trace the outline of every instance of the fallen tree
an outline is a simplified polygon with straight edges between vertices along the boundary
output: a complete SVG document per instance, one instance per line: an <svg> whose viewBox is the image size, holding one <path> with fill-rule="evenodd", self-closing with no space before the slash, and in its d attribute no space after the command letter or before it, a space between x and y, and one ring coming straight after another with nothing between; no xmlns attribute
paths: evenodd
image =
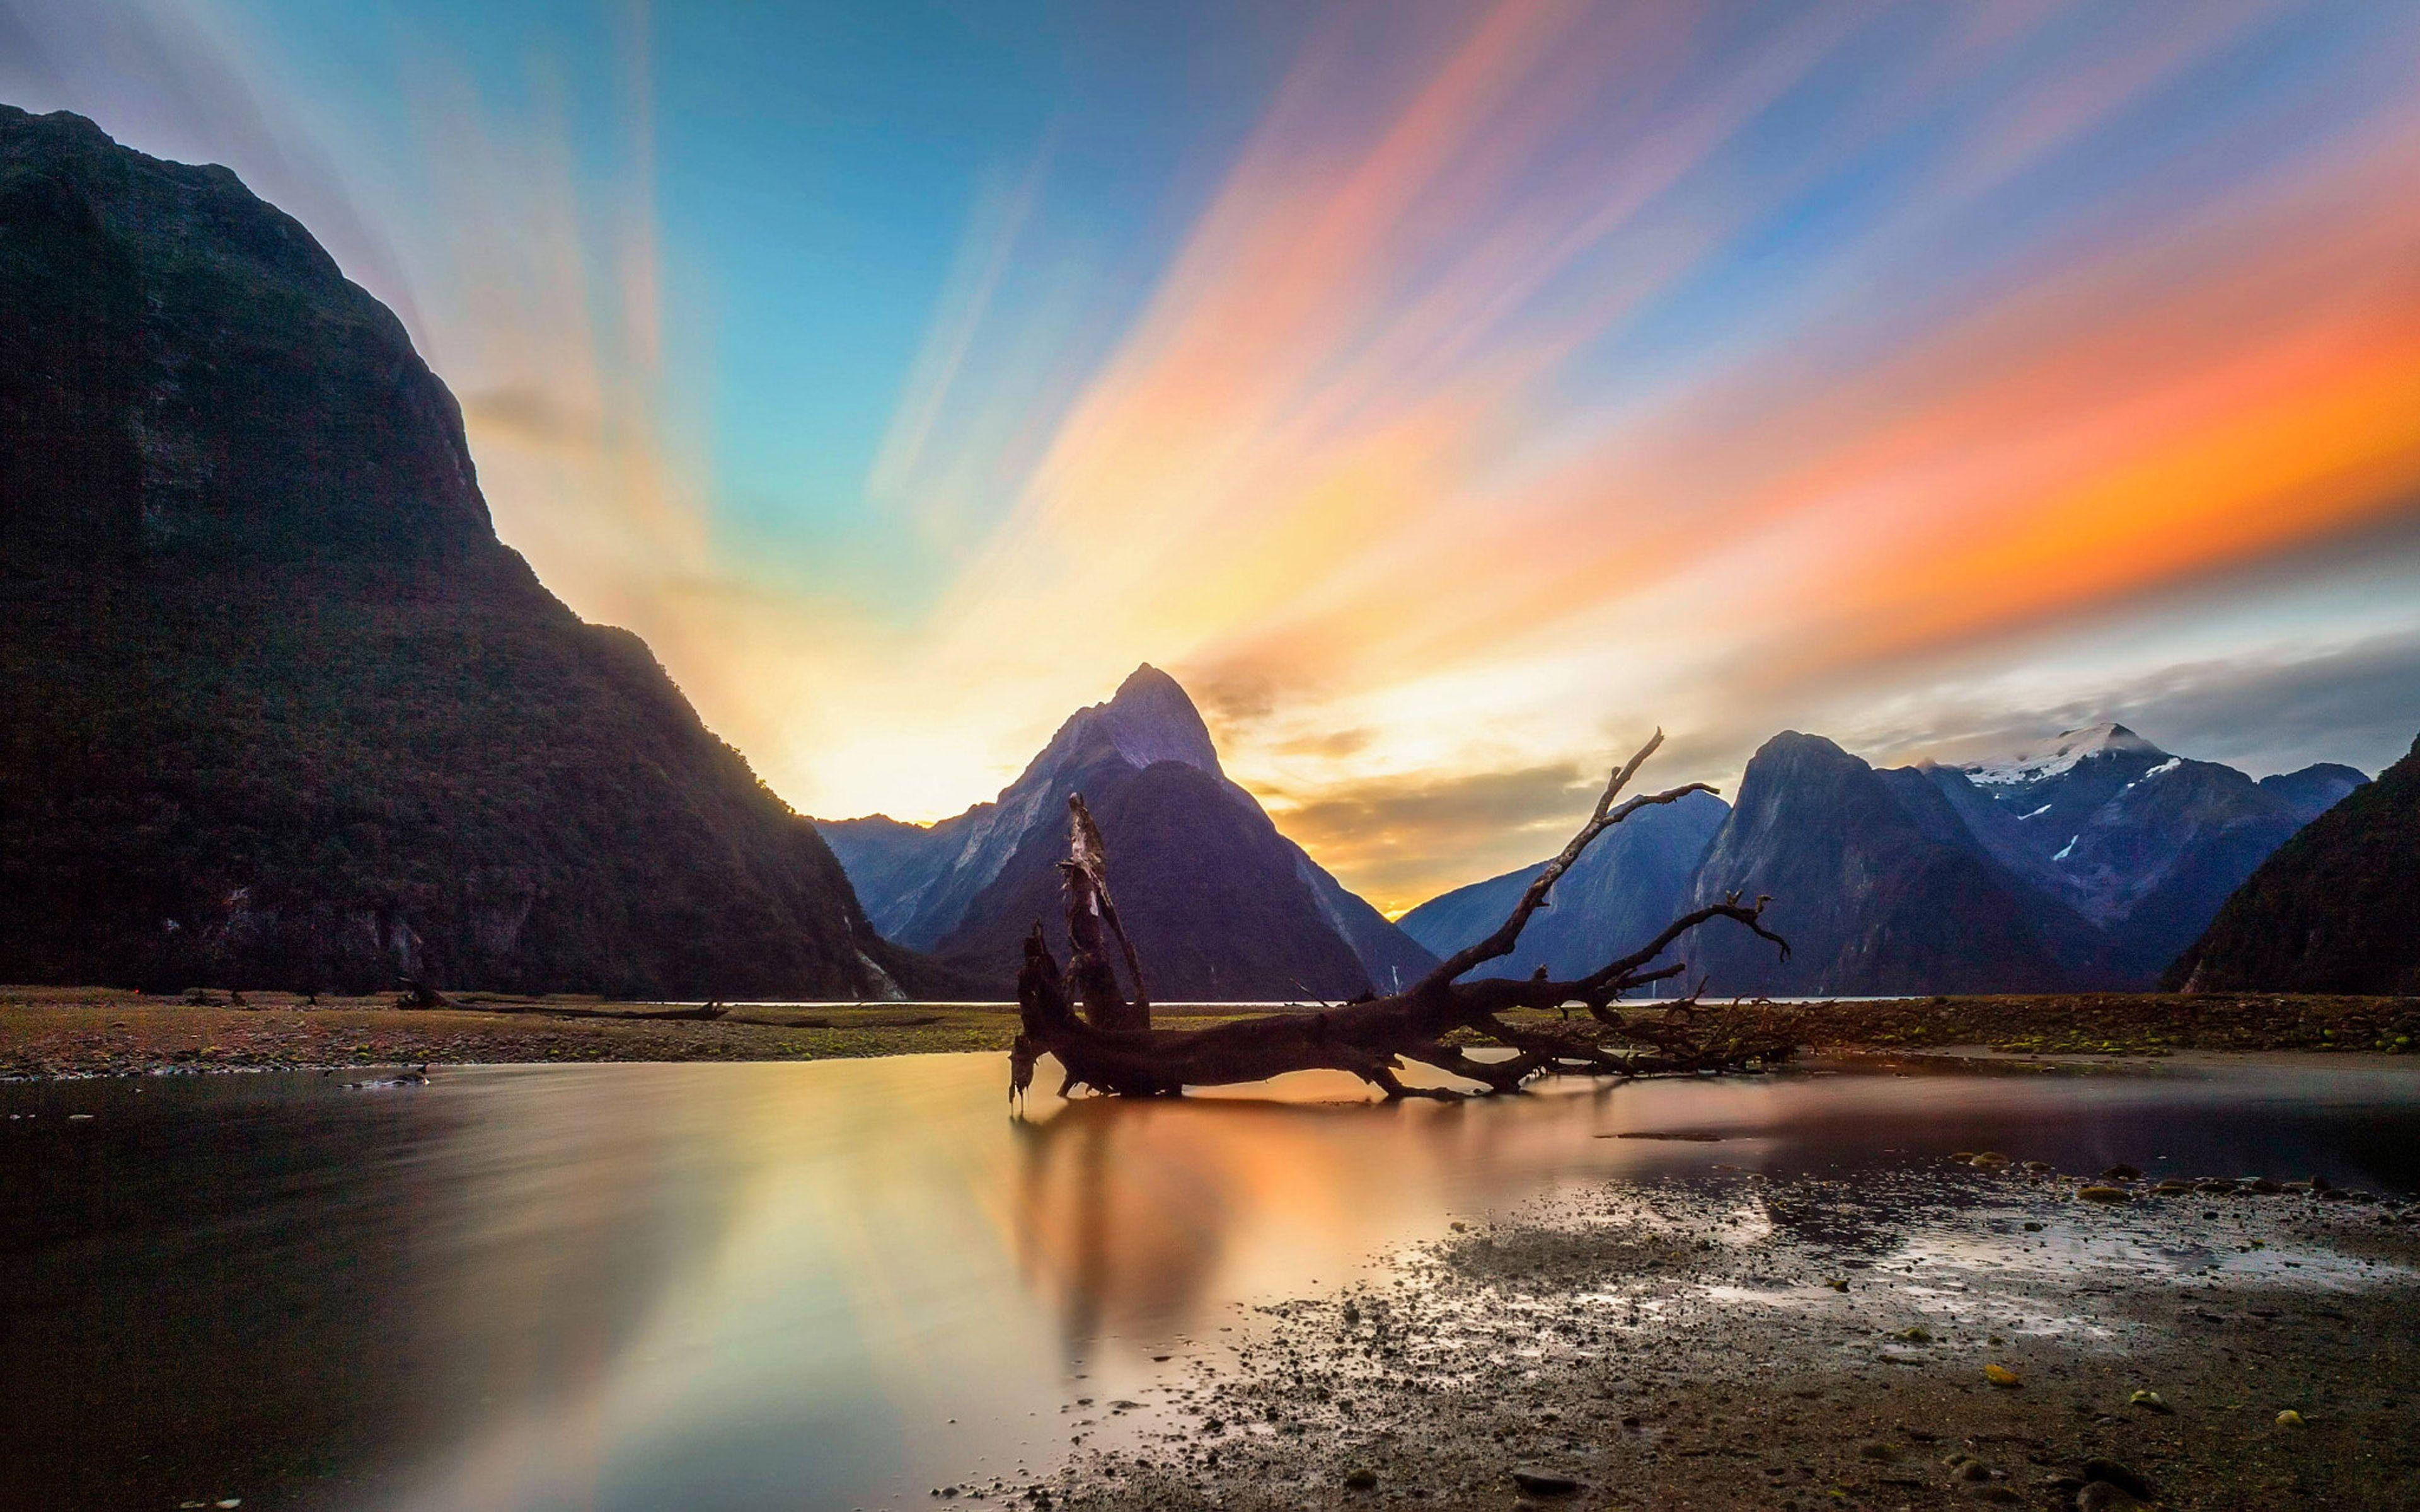
<svg viewBox="0 0 2420 1512"><path fill-rule="evenodd" d="M1616 801L1663 738L1660 731L1613 773L1589 821L1528 885L1505 920L1489 936L1459 950L1404 992L1337 1007L1280 1011L1186 1030L1154 1029L1139 954L1124 930L1108 886L1106 849L1079 795L1071 798L1071 856L1063 863L1069 956L1063 969L1038 923L1027 940L1018 983L1020 1031L1011 1049L1011 1101L1024 1095L1040 1057L1054 1057L1064 1070L1062 1097L1079 1088L1129 1096L1177 1095L1187 1087L1251 1083L1298 1070L1334 1070L1357 1075L1392 1097L1462 1097L1452 1089L1408 1086L1400 1078L1406 1060L1428 1065L1493 1094L1514 1090L1533 1077L1557 1074L1627 1075L1735 1070L1787 1058L1798 1041L1794 1019L1770 1010L1719 1019L1697 1013L1695 993L1652 1017L1627 1017L1616 1005L1624 992L1683 975L1687 962L1656 963L1689 932L1720 918L1750 930L1788 955L1788 943L1761 921L1766 899L1745 905L1735 897L1684 913L1639 948L1578 979L1458 979L1509 953L1557 882L1597 837L1639 810L1713 788L1704 782ZM1503 1015L1517 1010L1565 1010L1561 1021L1508 1022ZM1125 965L1132 994L1119 981L1118 964Z"/></svg>

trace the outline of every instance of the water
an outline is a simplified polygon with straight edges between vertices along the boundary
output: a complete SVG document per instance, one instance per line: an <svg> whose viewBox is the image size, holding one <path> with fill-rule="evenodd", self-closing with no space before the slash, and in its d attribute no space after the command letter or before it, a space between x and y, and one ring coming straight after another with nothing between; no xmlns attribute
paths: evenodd
<svg viewBox="0 0 2420 1512"><path fill-rule="evenodd" d="M1803 1075L1567 1088L1495 1103L1367 1105L1342 1082L1305 1075L1268 1094L1138 1103L1035 1100L1030 1119L1010 1119L1001 1057L946 1056L822 1064L441 1068L431 1087L361 1093L315 1075L220 1076L0 1087L0 1504L132 1509L241 1497L244 1508L504 1509L809 1508L925 1504L934 1485L1047 1470L1110 1400L1142 1399L1250 1324L1249 1306L1338 1285L1453 1223L1605 1182L1687 1180L1719 1165L1848 1174L1986 1146L2087 1172L2124 1159L2155 1174L2307 1176L2402 1193L2420 1181L2420 1067L2289 1059L2135 1076ZM1618 1139L1623 1131L1714 1134L1719 1143Z"/></svg>

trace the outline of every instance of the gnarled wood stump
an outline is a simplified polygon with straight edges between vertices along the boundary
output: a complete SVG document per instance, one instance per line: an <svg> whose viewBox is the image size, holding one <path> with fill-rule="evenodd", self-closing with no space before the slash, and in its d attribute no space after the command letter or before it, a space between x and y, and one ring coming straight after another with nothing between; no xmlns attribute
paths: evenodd
<svg viewBox="0 0 2420 1512"><path fill-rule="evenodd" d="M1530 883L1505 920L1489 936L1454 953L1413 986L1396 995L1336 1008L1289 1011L1184 1030L1154 1028L1138 953L1123 929L1108 887L1105 848L1080 796L1071 798L1071 857L1063 863L1070 955L1063 971L1036 923L1019 976L1020 1032L1012 1047L1011 1100L1022 1096L1042 1056L1055 1057L1065 1072L1061 1096L1079 1088L1133 1096L1175 1095L1187 1087L1251 1083L1298 1070L1349 1072L1389 1096L1462 1097L1457 1090L1407 1087L1398 1075L1406 1060L1426 1064L1492 1093L1512 1091L1536 1075L1628 1075L1731 1070L1786 1059L1798 1041L1794 1018L1770 1011L1716 1026L1694 1013L1695 995L1652 1018L1627 1019L1615 1005L1623 992L1685 973L1685 960L1656 964L1688 932L1720 918L1748 929L1788 953L1788 944L1761 922L1765 899L1743 905L1736 897L1685 913L1639 948L1575 980L1458 980L1479 965L1508 954L1553 887L1597 837L1640 810L1713 788L1702 782L1616 802L1663 738L1660 731L1613 773L1589 821ZM1510 1011L1568 1009L1576 1004L1586 1018L1517 1026L1501 1017ZM1121 959L1134 986L1129 997L1117 978Z"/></svg>

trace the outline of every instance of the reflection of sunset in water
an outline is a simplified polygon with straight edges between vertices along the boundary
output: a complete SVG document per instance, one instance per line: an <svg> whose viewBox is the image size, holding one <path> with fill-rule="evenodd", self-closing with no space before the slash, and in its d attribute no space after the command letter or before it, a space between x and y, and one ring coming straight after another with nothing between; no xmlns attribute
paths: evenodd
<svg viewBox="0 0 2420 1512"><path fill-rule="evenodd" d="M985 1055L812 1064L458 1069L413 1092L350 1094L318 1077L223 1077L0 1088L10 1111L79 1112L76 1160L0 1166L0 1245L20 1276L0 1311L14 1348L51 1367L0 1381L0 1417L19 1429L14 1484L54 1507L172 1504L206 1488L264 1504L415 1512L892 1505L969 1475L1043 1473L1071 1447L1133 1431L1144 1413L1107 1418L1082 1401L1158 1403L1254 1327L1243 1309L1326 1291L1465 1222L1563 1195L1640 1237L1657 1229L1651 1210L1717 1202L1727 1242L1750 1243L1770 1227L1833 1250L1901 1243L1910 1216L1875 1202L1834 1203L1860 1176L1957 1148L1999 1148L2088 1170L2154 1149L2207 1170L2317 1169L2390 1188L2413 1184L2420 1077L2260 1067L2257 1099L2236 1078L1793 1075L1562 1087L1468 1104L1371 1103L1346 1080L1308 1074L1239 1094L1150 1102L1034 1100L1023 1119L1003 1107L1004 1061ZM1613 1287L1653 1248L1628 1242L1587 1253ZM1823 1179L1746 1188L1716 1167ZM1714 1134L1718 1143L1616 1137L1625 1133Z"/></svg>
<svg viewBox="0 0 2420 1512"><path fill-rule="evenodd" d="M1311 1278L1332 1280L1372 1257L1373 1234L1397 1242L1441 1233L1451 1217L1530 1196L1571 1180L1663 1165L1671 1154L1653 1146L1590 1136L1621 1128L1619 1099L1662 1101L1654 1090L1566 1088L1512 1103L1371 1103L1351 1078L1313 1072L1250 1095L1201 1096L1176 1101L1087 1100L1043 1108L1016 1128L1017 1160L1012 1234L1020 1268L1038 1290L1054 1300L1071 1350L1106 1336L1167 1338L1199 1326L1230 1299L1274 1296ZM1726 1116L1754 1122L1760 1101L1752 1088L1732 1088Z"/></svg>

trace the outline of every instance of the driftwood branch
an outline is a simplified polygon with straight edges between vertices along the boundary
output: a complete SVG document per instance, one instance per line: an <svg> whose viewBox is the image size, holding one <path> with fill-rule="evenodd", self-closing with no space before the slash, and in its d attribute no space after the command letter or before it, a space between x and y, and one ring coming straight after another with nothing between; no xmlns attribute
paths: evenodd
<svg viewBox="0 0 2420 1512"><path fill-rule="evenodd" d="M398 976L397 980L401 990L395 1005L400 1009L423 1010L453 1006L449 998L423 981L409 976Z"/></svg>
<svg viewBox="0 0 2420 1512"><path fill-rule="evenodd" d="M1354 1074L1391 1097L1464 1095L1457 1091L1407 1085L1400 1074L1414 1061L1495 1094L1516 1090L1533 1077L1551 1074L1633 1075L1732 1070L1788 1058L1798 1041L1796 1021L1768 1007L1709 1027L1694 1013L1695 995L1657 1014L1630 1018L1614 1006L1624 992L1683 974L1686 961L1658 962L1690 932L1720 918L1743 926L1788 953L1788 943L1762 923L1765 898L1745 905L1736 897L1683 914L1646 944L1575 980L1460 980L1475 967L1512 953L1526 924L1592 841L1639 810L1714 789L1701 782L1622 800L1621 795L1664 738L1660 731L1613 771L1587 823L1528 885L1503 922L1402 993L1341 1007L1280 1012L1182 1030L1152 1028L1140 958L1120 923L1109 887L1106 847L1079 796L1071 800L1070 859L1063 863L1070 956L1063 972L1038 923L1027 941L1019 981L1020 1032L1012 1048L1011 1099L1024 1095L1042 1057L1055 1057L1063 1070L1061 1096L1081 1088L1122 1095L1176 1095L1187 1087L1255 1082L1299 1070L1333 1070ZM1575 1003L1587 1009L1586 1018L1515 1024L1506 1013L1566 1009ZM1135 986L1131 1001L1121 990L1109 949L1115 943Z"/></svg>
<svg viewBox="0 0 2420 1512"><path fill-rule="evenodd" d="M1122 925L1107 879L1107 853L1098 829L1079 794L1070 795L1070 857L1059 865L1065 879L1067 924L1072 944L1067 977L1075 982L1090 1026L1106 1031L1147 1031L1151 1023L1150 1007L1139 956ZM1107 949L1112 938L1118 946L1135 988L1129 1000L1120 987Z"/></svg>

